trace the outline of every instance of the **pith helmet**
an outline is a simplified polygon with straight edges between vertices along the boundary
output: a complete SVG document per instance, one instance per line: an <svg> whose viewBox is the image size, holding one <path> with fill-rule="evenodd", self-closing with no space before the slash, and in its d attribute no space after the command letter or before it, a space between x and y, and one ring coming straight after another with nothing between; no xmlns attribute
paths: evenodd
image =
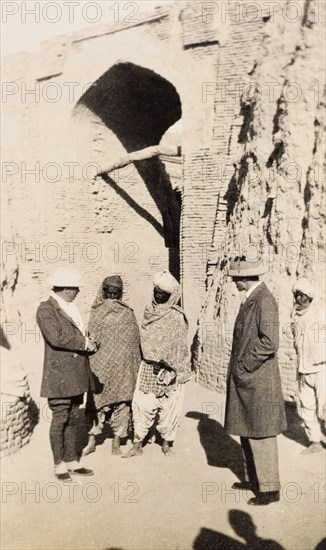
<svg viewBox="0 0 326 550"><path fill-rule="evenodd" d="M81 275L79 271L75 268L68 266L62 266L55 269L49 280L51 287L78 287L82 286Z"/></svg>

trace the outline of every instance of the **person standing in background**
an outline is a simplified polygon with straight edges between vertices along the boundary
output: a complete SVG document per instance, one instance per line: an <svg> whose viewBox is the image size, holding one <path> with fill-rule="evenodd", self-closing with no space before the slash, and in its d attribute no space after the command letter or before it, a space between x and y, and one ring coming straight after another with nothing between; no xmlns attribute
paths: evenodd
<svg viewBox="0 0 326 550"><path fill-rule="evenodd" d="M300 453L303 454L310 454L321 451L323 447L321 442L323 431L325 435L326 407L326 360L325 329L326 321L325 308L316 302L314 285L308 278L302 277L297 280L292 289L294 300L294 305L292 313L292 328L294 339L294 344L297 355L298 381L299 398L301 407L300 413L305 425L305 429L310 445Z"/></svg>

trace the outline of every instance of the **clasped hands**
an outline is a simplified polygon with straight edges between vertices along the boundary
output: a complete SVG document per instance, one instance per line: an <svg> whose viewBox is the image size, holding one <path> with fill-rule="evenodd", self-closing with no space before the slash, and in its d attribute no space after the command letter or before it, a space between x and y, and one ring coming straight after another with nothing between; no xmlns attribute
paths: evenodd
<svg viewBox="0 0 326 550"><path fill-rule="evenodd" d="M98 350L99 346L99 345L93 337L89 336L87 336L86 339L86 351L88 351L94 353Z"/></svg>

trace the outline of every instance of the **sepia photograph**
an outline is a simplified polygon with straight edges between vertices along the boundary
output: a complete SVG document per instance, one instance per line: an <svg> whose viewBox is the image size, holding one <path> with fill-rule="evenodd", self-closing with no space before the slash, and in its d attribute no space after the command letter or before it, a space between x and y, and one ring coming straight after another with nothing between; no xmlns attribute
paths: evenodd
<svg viewBox="0 0 326 550"><path fill-rule="evenodd" d="M326 91L326 0L1 0L1 14L1 462L1 549L11 550L326 550Z"/></svg>

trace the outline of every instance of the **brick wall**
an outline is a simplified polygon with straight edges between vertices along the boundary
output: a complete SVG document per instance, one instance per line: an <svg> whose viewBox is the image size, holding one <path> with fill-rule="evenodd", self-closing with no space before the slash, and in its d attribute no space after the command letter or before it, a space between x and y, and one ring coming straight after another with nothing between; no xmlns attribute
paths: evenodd
<svg viewBox="0 0 326 550"><path fill-rule="evenodd" d="M37 304L48 295L47 277L57 264L72 261L81 269L86 284L78 299L86 318L101 279L109 273L120 273L125 282L125 299L134 307L139 320L151 292L152 274L166 266L181 274L183 304L190 321L190 341L195 334L194 358L202 383L223 391L234 320L240 299L225 275L225 257L254 243L270 266L266 281L279 301L282 326L288 322L291 305L290 288L298 274L311 273L321 285L322 229L323 98L320 94L323 70L323 51L320 8L319 18L312 10L310 1L302 2L302 17L294 16L290 1L279 6L247 2L176 2L170 9L160 8L135 24L119 24L45 42L38 55L16 55L4 61L4 80L15 85L4 105L6 139L2 153L7 165L5 192L14 229L8 232L7 258L19 263L19 276L13 293L6 293L6 316L33 328ZM182 218L178 220L178 200L160 159L146 161L111 172L108 178L91 181L94 170L130 152L159 141L169 120L172 125L179 100L181 108ZM280 355L285 395L295 395L292 343L283 338ZM127 113L113 89L124 84L135 109ZM42 356L37 346L35 368L41 369ZM23 346L20 329L13 337L18 348ZM294 82L304 91L298 101L292 100L297 88ZM175 235L180 221L180 249ZM117 65L125 71L117 78ZM30 346L35 335L26 337ZM154 100L160 95L158 110Z"/></svg>
<svg viewBox="0 0 326 550"><path fill-rule="evenodd" d="M243 253L252 258L263 257L270 271L264 278L279 303L282 336L279 355L284 395L291 400L296 396L295 360L289 327L292 298L291 288L297 276L308 275L314 278L318 291L316 300L324 296L325 235L322 235L325 217L324 203L325 183L323 168L321 129L325 126L320 117L325 108L322 86L324 70L324 45L321 39L321 15L312 12L313 2L300 3L301 15L290 12L294 5L286 2L272 13L261 12L261 17L244 17L238 3L229 2L229 37L220 48L218 75L219 88L215 95L215 124L219 160L225 169L225 176L219 187L219 195L214 230L208 255L207 282L208 289L200 317L195 358L201 381L206 385L223 391L231 344L234 319L240 300L226 275L226 260L233 255ZM319 327L319 343L324 337L325 327Z"/></svg>

